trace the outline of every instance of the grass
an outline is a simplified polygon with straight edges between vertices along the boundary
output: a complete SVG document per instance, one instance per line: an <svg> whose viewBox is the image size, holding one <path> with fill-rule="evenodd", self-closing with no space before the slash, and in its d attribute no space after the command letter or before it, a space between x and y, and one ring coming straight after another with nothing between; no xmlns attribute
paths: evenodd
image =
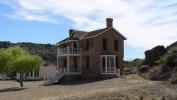
<svg viewBox="0 0 177 100"><path fill-rule="evenodd" d="M139 98L139 100L144 100L144 96L142 94Z"/></svg>

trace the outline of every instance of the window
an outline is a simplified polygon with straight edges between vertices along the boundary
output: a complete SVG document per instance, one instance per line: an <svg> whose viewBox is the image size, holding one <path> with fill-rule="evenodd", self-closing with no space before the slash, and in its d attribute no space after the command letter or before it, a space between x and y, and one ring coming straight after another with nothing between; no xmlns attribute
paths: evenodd
<svg viewBox="0 0 177 100"><path fill-rule="evenodd" d="M86 57L86 68L89 68L89 57Z"/></svg>
<svg viewBox="0 0 177 100"><path fill-rule="evenodd" d="M114 50L117 51L118 51L118 40L114 40Z"/></svg>
<svg viewBox="0 0 177 100"><path fill-rule="evenodd" d="M86 49L88 52L89 48L89 40L87 40L86 43Z"/></svg>
<svg viewBox="0 0 177 100"><path fill-rule="evenodd" d="M103 39L103 50L107 50L107 39Z"/></svg>
<svg viewBox="0 0 177 100"><path fill-rule="evenodd" d="M118 65L120 64L118 63L119 59L117 55L115 59L116 61L116 68L120 67Z"/></svg>

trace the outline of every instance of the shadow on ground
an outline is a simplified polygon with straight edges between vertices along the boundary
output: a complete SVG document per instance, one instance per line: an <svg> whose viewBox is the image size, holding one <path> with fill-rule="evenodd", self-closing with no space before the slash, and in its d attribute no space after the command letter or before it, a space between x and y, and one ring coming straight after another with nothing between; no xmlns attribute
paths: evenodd
<svg viewBox="0 0 177 100"><path fill-rule="evenodd" d="M51 85L77 85L90 83L102 81L105 81L100 79L96 79L94 80L79 80L67 82L56 82L53 84ZM107 78L107 80L108 80L108 79Z"/></svg>
<svg viewBox="0 0 177 100"><path fill-rule="evenodd" d="M3 92L9 92L14 91L18 91L23 90L28 88L23 88L14 87L10 88L0 89L0 93Z"/></svg>

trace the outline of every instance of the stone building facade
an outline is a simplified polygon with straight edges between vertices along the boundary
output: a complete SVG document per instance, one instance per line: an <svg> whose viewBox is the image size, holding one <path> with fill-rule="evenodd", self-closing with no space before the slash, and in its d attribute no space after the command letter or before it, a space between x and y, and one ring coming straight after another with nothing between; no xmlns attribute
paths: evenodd
<svg viewBox="0 0 177 100"><path fill-rule="evenodd" d="M56 80L61 81L66 81L73 80L77 78L86 79L90 79L109 78L113 78L118 76L123 75L123 68L124 48L124 40L126 40L126 37L125 37L118 31L113 27L113 19L107 17L106 22L106 28L104 28L88 32L75 30L69 30L69 37L57 43L58 47L57 52L57 71L56 76L52 79L46 79L45 82L46 85L49 85L56 81Z"/></svg>

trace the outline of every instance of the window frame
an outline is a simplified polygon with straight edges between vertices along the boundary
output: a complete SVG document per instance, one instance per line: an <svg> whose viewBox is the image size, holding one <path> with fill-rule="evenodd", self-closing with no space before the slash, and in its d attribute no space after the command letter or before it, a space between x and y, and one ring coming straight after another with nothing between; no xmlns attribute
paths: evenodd
<svg viewBox="0 0 177 100"><path fill-rule="evenodd" d="M107 50L107 39L103 39L103 50Z"/></svg>

